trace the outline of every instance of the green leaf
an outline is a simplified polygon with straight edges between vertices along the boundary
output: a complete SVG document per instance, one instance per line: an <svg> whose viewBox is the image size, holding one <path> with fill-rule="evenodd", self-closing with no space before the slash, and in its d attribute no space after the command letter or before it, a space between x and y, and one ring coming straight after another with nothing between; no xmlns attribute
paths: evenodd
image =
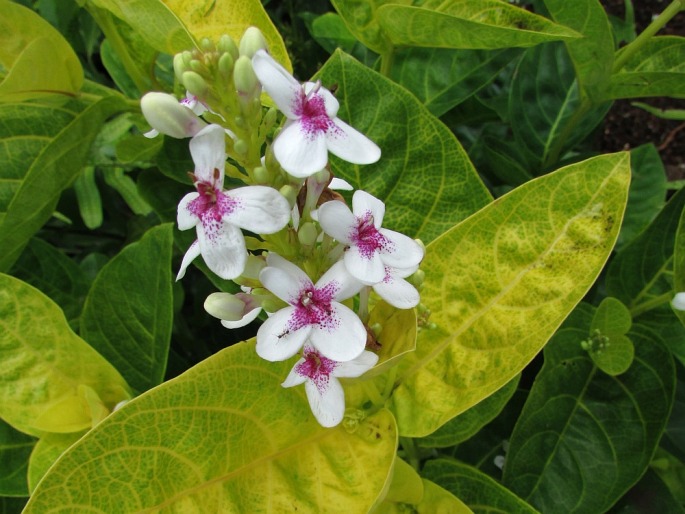
<svg viewBox="0 0 685 514"><path fill-rule="evenodd" d="M392 50L392 45L382 30L378 18L378 8L387 3L400 3L409 4L412 0L364 0L353 2L341 0L331 0L331 3L343 20L354 37L366 46L377 53L382 54Z"/></svg>
<svg viewBox="0 0 685 514"><path fill-rule="evenodd" d="M78 175L73 185L81 217L86 227L92 230L98 228L102 225L103 219L102 201L96 181L95 174L95 166L89 165L83 168L82 173Z"/></svg>
<svg viewBox="0 0 685 514"><path fill-rule="evenodd" d="M590 109L584 113L580 113L581 97L572 63L563 44L556 43L531 48L525 52L516 69L509 96L509 115L516 140L527 151L537 173L544 166L555 163L564 153L586 137L604 117L609 107L608 103ZM581 116L580 120L574 128L566 129L574 116Z"/></svg>
<svg viewBox="0 0 685 514"><path fill-rule="evenodd" d="M38 290L15 278L0 274L0 349L4 356L0 363L0 417L17 429L32 435L40 435L46 432L66 433L80 431L99 421L90 406L85 403L88 387L99 396L101 406L110 410L119 402L129 397L128 385L112 366L70 329L60 308Z"/></svg>
<svg viewBox="0 0 685 514"><path fill-rule="evenodd" d="M631 162L632 176L627 209L617 244L615 250L620 251L630 242L654 219L664 206L665 202L667 183L666 173L659 154L655 146L650 143L638 147L631 150Z"/></svg>
<svg viewBox="0 0 685 514"><path fill-rule="evenodd" d="M79 174L89 155L90 146L104 122L113 115L128 108L121 97L112 96L98 101L80 112L41 105L7 104L0 108L0 118L5 129L0 128L0 137L7 143L2 152L3 162L10 162L9 170L3 170L2 177L10 179L14 193L8 203L3 202L6 213L0 220L0 246L3 250L0 260L0 271L9 269L29 239L51 216L61 193ZM16 126L8 126L7 122L17 117L27 112L31 120L38 123L28 125L28 120L19 120ZM60 123L56 126L51 123L57 119ZM5 192L3 199L8 200Z"/></svg>
<svg viewBox="0 0 685 514"><path fill-rule="evenodd" d="M377 143L383 152L380 162L366 166L353 165L332 157L331 164L335 175L348 181L357 189L363 189L385 201L387 207L384 224L392 229L429 242L489 202L490 196L477 174L466 153L449 129L427 111L415 97L400 86L364 66L338 50L320 70L320 78L324 84L339 84L337 95L341 105L338 115Z"/></svg>
<svg viewBox="0 0 685 514"><path fill-rule="evenodd" d="M171 260L173 236L171 224L166 224L149 230L140 241L127 246L100 271L87 297L81 320L81 336L120 371L134 390L145 391L163 381L171 334L173 310Z"/></svg>
<svg viewBox="0 0 685 514"><path fill-rule="evenodd" d="M28 499L26 498L0 497L0 513L5 514L20 514L22 511Z"/></svg>
<svg viewBox="0 0 685 514"><path fill-rule="evenodd" d="M29 463L28 472L29 489L32 494L37 485L53 463L73 444L83 435L82 431L68 434L46 434L42 436L35 446L31 454Z"/></svg>
<svg viewBox="0 0 685 514"><path fill-rule="evenodd" d="M607 271L606 282L607 295L617 298L629 308L634 318L654 307L669 300L672 289L669 276L673 268L673 260L676 232L685 203L685 191L681 190L673 196L647 229L620 252L613 260ZM660 300L660 296L669 294L669 299Z"/></svg>
<svg viewBox="0 0 685 514"><path fill-rule="evenodd" d="M420 331L416 352L408 355L400 365L395 390L389 405L396 415L401 436L421 437L429 434L455 416L490 395L519 373L541 348L593 283L603 266L616 239L625 206L630 172L627 153L602 156L568 166L554 173L527 183L489 205L430 244L421 267L426 275L421 301L432 311L430 319L438 328Z"/></svg>
<svg viewBox="0 0 685 514"><path fill-rule="evenodd" d="M519 56L520 50L508 48L489 51L475 50L409 48L397 52L391 72L391 78L415 94L434 115L439 117L477 92L492 81L504 67L508 65Z"/></svg>
<svg viewBox="0 0 685 514"><path fill-rule="evenodd" d="M421 501L424 495L424 485L421 478L415 469L404 460L397 458L394 464L392 479L389 489L384 499L384 502L417 504Z"/></svg>
<svg viewBox="0 0 685 514"><path fill-rule="evenodd" d="M674 36L659 36L652 38L630 58L620 70L612 75L607 96L612 99L663 96L679 97L685 95L685 38ZM617 58L621 57L621 53L626 47L617 53Z"/></svg>
<svg viewBox="0 0 685 514"><path fill-rule="evenodd" d="M591 332L598 330L603 334L611 335L615 334L624 335L630 330L632 323L630 312L625 305L615 298L607 297L602 301L598 307L590 327Z"/></svg>
<svg viewBox="0 0 685 514"><path fill-rule="evenodd" d="M449 421L431 434L416 441L418 446L426 448L445 448L453 446L469 439L499 414L516 391L520 376L517 376L503 387L485 399Z"/></svg>
<svg viewBox="0 0 685 514"><path fill-rule="evenodd" d="M614 376L625 372L633 362L634 354L634 346L632 342L626 335L632 324L632 318L630 312L625 305L615 298L607 296L599 305L590 326L590 338L584 341L581 345L585 344L585 348L593 361L601 370L610 375Z"/></svg>
<svg viewBox="0 0 685 514"><path fill-rule="evenodd" d="M86 275L75 261L68 257L61 251L41 239L33 238L26 247L12 269L13 276L27 283L40 290L61 307L72 329L77 329L82 307L90 285Z"/></svg>
<svg viewBox="0 0 685 514"><path fill-rule="evenodd" d="M673 494L665 484L654 471L648 470L638 483L615 505L611 512L615 514L652 514L656 513L685 514L685 510L680 502L675 498Z"/></svg>
<svg viewBox="0 0 685 514"><path fill-rule="evenodd" d="M655 116L663 119L672 120L685 120L685 109L663 109L657 108L645 103L641 102L631 102L631 105L638 107L646 111Z"/></svg>
<svg viewBox="0 0 685 514"><path fill-rule="evenodd" d="M463 501L433 482L423 479L424 489L424 496L422 500L416 507L418 514L469 514L473 512Z"/></svg>
<svg viewBox="0 0 685 514"><path fill-rule="evenodd" d="M571 2L564 0L544 0L545 5L556 22L572 29L582 34L583 38L565 41L566 46L573 64L581 90L585 94L592 100L600 101L608 84L614 57L614 44L611 27L605 10L598 0L575 0Z"/></svg>
<svg viewBox="0 0 685 514"><path fill-rule="evenodd" d="M381 5L377 11L378 20L383 31L394 45L447 48L474 49L489 49L533 46L545 42L579 38L579 34L569 28L557 24L543 17L499 0L453 0L449 2L438 0L429 0L422 3L420 7L391 4Z"/></svg>
<svg viewBox="0 0 685 514"><path fill-rule="evenodd" d="M329 429L320 427L312 415L302 388L284 390L280 385L293 363L269 363L257 357L253 341L235 345L209 358L180 376L131 401L88 433L55 463L34 492L25 513L42 513L56 504L72 512L115 511L125 512L171 510L182 512L258 512L268 506L272 512L365 512L381 494L394 461L397 442L396 426L391 414L384 409L364 419Z"/></svg>
<svg viewBox="0 0 685 514"><path fill-rule="evenodd" d="M36 13L28 8L6 0L0 0L0 65L8 72L0 84L0 102L16 102L32 98L58 94L72 96L81 89L84 77L82 68L78 58L68 42L64 39L62 35Z"/></svg>
<svg viewBox="0 0 685 514"><path fill-rule="evenodd" d="M446 489L466 503L476 514L498 512L510 514L535 514L537 511L493 479L472 467L452 459L442 458L428 461L421 474Z"/></svg>
<svg viewBox="0 0 685 514"><path fill-rule="evenodd" d="M664 435L660 443L663 448L682 461L685 460L685 369L682 364L677 364L677 381L675 397L673 406Z"/></svg>
<svg viewBox="0 0 685 514"><path fill-rule="evenodd" d="M36 443L36 439L17 431L0 418L0 468L4 471L0 476L0 496L28 496L29 493L27 481L28 459Z"/></svg>
<svg viewBox="0 0 685 514"><path fill-rule="evenodd" d="M675 371L672 357L650 330L635 324L629 335L635 344L635 359L633 365L617 378L599 372L579 344L589 329L594 309L583 303L570 317L545 348L545 363L537 377L523 411L514 429L506 459L503 483L543 512L604 512L620 498L645 472L663 432L672 404L675 386Z"/></svg>
<svg viewBox="0 0 685 514"><path fill-rule="evenodd" d="M370 314L367 325L371 327L378 324L382 329L376 340L381 345L377 353L379 357L378 364L364 376L377 375L396 365L399 359L404 355L415 350L417 333L417 317L414 309L398 309L381 300L374 307Z"/></svg>

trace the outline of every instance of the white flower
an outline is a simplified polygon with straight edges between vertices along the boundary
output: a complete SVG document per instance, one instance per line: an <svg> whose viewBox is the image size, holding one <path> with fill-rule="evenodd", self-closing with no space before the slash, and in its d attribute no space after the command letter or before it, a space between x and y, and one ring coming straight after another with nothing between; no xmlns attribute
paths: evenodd
<svg viewBox="0 0 685 514"><path fill-rule="evenodd" d="M362 190L357 190L353 196L353 211L347 205L339 201L326 202L318 208L318 220L324 231L333 238L347 246L343 259L349 273L362 282L369 285L377 284L386 278L386 268L407 269L417 266L423 258L424 250L415 240L397 232L381 228L385 207L383 202Z"/></svg>
<svg viewBox="0 0 685 514"><path fill-rule="evenodd" d="M303 357L297 361L286 379L282 384L283 387L290 387L304 383L307 397L312 411L318 422L325 427L333 427L339 424L344 416L345 406L344 391L337 377L358 377L373 367L378 362L378 356L372 352L364 351L353 360L345 362L338 362L331 360L309 345L305 345L303 351Z"/></svg>
<svg viewBox="0 0 685 514"><path fill-rule="evenodd" d="M155 137L160 133L179 139L194 136L207 125L195 112L195 108L191 109L187 99L180 102L172 95L159 92L151 92L144 95L141 99L141 110L148 123L152 126L152 130L143 134L149 138Z"/></svg>
<svg viewBox="0 0 685 514"><path fill-rule="evenodd" d="M347 274L342 262L336 263L314 284L300 268L271 252L267 258L267 267L260 272L260 279L264 287L289 305L271 315L258 330L256 348L258 355L269 361L282 361L296 354L307 340L327 358L337 361L349 361L361 354L366 344L367 332L359 317L350 309L339 302L356 294L363 285Z"/></svg>
<svg viewBox="0 0 685 514"><path fill-rule="evenodd" d="M201 254L209 268L221 278L232 279L240 275L245 268L247 252L241 228L260 234L270 234L281 230L288 222L291 213L288 201L275 189L263 186L247 186L228 191L223 190L225 159L225 131L220 125L209 125L200 131L190 142L190 150L195 166L195 184L197 191L187 194L179 203L177 217L179 229L184 230L196 227L197 239L191 246L184 257L177 279L182 278L189 263L196 257Z"/></svg>
<svg viewBox="0 0 685 514"><path fill-rule="evenodd" d="M250 293L243 292L233 295L228 293L218 292L209 295L204 303L205 310L211 315L220 319L223 326L230 329L239 328L247 325L257 318L262 309L262 299Z"/></svg>
<svg viewBox="0 0 685 514"><path fill-rule="evenodd" d="M376 144L337 117L339 103L335 97L318 83L307 82L303 86L294 78L264 50L258 50L252 60L254 71L265 90L288 119L283 129L274 141L273 148L275 156L285 171L296 177L303 178L323 169L328 161L328 151L349 162L356 164L367 164L375 162L380 158L380 150Z"/></svg>
<svg viewBox="0 0 685 514"><path fill-rule="evenodd" d="M672 300L671 304L674 309L679 310L685 310L685 292L678 292Z"/></svg>
<svg viewBox="0 0 685 514"><path fill-rule="evenodd" d="M409 309L417 306L420 300L420 295L414 286L404 279L412 274L417 270L416 266L405 269L401 269L385 266L385 277L379 282L373 285L373 290L388 303L393 306L400 309Z"/></svg>

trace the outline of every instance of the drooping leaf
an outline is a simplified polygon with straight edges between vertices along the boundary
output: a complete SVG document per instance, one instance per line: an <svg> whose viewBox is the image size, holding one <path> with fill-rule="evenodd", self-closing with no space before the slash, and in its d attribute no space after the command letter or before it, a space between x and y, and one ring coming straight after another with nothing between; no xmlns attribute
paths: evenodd
<svg viewBox="0 0 685 514"><path fill-rule="evenodd" d="M145 391L163 381L171 334L173 309L171 260L173 236L171 223L150 229L141 240L126 247L100 271L87 297L81 320L81 336L122 373L131 387L138 391Z"/></svg>
<svg viewBox="0 0 685 514"><path fill-rule="evenodd" d="M13 428L0 418L0 469L2 469L2 473L0 473L0 496L28 496L29 492L28 488L27 477L28 463L29 457L36 443L36 439L20 432Z"/></svg>
<svg viewBox="0 0 685 514"><path fill-rule="evenodd" d="M0 349L4 356L0 363L0 417L17 429L32 435L40 435L46 432L69 433L89 428L95 420L95 412L84 402L88 387L97 394L103 407L110 410L119 402L130 396L127 384L112 366L70 329L62 312L57 305L35 288L13 277L0 274Z"/></svg>
<svg viewBox="0 0 685 514"><path fill-rule="evenodd" d="M475 514L499 512L511 514L536 514L536 510L493 479L474 468L453 459L440 458L428 461L422 471L422 475L446 489L459 498L469 506Z"/></svg>
<svg viewBox="0 0 685 514"><path fill-rule="evenodd" d="M58 94L72 96L81 89L84 77L82 67L73 49L59 32L35 12L19 4L5 0L0 0L0 65L8 72L0 84L0 102L19 102L27 99Z"/></svg>
<svg viewBox="0 0 685 514"><path fill-rule="evenodd" d="M520 51L511 48L488 51L477 50L430 49L422 48L409 48L397 52L391 74L394 80L414 93L435 116L440 116L476 93L494 79L501 70L520 55Z"/></svg>
<svg viewBox="0 0 685 514"><path fill-rule="evenodd" d="M13 275L38 289L49 297L61 307L72 329L77 329L83 305L90 284L85 274L78 264L58 249L41 239L32 238L11 270Z"/></svg>
<svg viewBox="0 0 685 514"><path fill-rule="evenodd" d="M75 444L49 471L35 490L25 514L38 513L57 504L71 512L165 510L205 512L230 511L256 512L268 505L273 512L347 512L366 511L378 498L391 470L397 443L396 427L391 414L384 409L360 421L330 429L322 428L313 418L302 389L284 389L279 387L293 363L270 363L257 358L252 341L233 346L211 357L180 376L136 398L106 419Z"/></svg>
<svg viewBox="0 0 685 514"><path fill-rule="evenodd" d="M4 148L3 162L10 162L9 170L2 170L2 178L10 178L12 195L2 194L4 216L0 217L0 246L3 250L0 260L0 270L8 270L14 262L29 239L51 216L61 193L80 172L88 157L91 144L103 123L111 116L128 108L121 96L110 96L98 101L79 112L63 108L59 109L39 104L5 104L0 110L0 118L5 129L0 128L0 138L8 140ZM37 124L27 124L27 120L18 120L15 126L6 122L27 113ZM51 125L54 118L59 119L59 125Z"/></svg>
<svg viewBox="0 0 685 514"><path fill-rule="evenodd" d="M598 0L576 0L572 2L561 0L543 0L554 21L576 31L584 37L565 41L567 48L575 69L582 93L586 95L592 100L600 101L609 80L614 56L614 44L611 27L605 9Z"/></svg>
<svg viewBox="0 0 685 514"><path fill-rule="evenodd" d="M654 36L628 60L622 68L612 75L607 97L612 99L661 96L682 97L685 93L685 37L671 36ZM616 54L619 60L625 48Z"/></svg>
<svg viewBox="0 0 685 514"><path fill-rule="evenodd" d="M618 252L634 239L657 215L665 204L667 181L666 173L660 156L655 146L651 143L631 149L631 164L632 174L628 205L616 248Z"/></svg>
<svg viewBox="0 0 685 514"><path fill-rule="evenodd" d="M570 317L545 348L545 364L537 377L526 404L512 435L504 469L503 483L541 511L586 512L604 512L635 484L646 470L663 432L671 407L675 386L675 371L672 356L652 332L636 324L629 334L635 345L635 361L625 373L618 376L610 376L599 371L579 345L588 330L595 310L583 303Z"/></svg>
<svg viewBox="0 0 685 514"><path fill-rule="evenodd" d="M444 448L456 445L469 439L498 415L515 392L519 381L520 376L516 376L502 388L490 396L449 421L431 434L418 440L417 444L421 447L428 448Z"/></svg>
<svg viewBox="0 0 685 514"><path fill-rule="evenodd" d="M609 107L608 103L591 108L581 117L581 121L571 129L567 129L567 125L580 107L581 97L572 62L564 45L559 43L536 46L527 50L519 62L510 90L508 114L517 142L527 151L534 166L534 171L539 172L545 166L556 164L566 151L585 138L604 117Z"/></svg>
<svg viewBox="0 0 685 514"><path fill-rule="evenodd" d="M437 0L429 0L422 3L420 7L401 5L395 3L382 5L377 10L378 19L383 32L394 45L446 48L475 49L489 49L533 46L544 42L574 39L580 37L578 33L567 27L508 3L497 0L455 0L448 2Z"/></svg>
<svg viewBox="0 0 685 514"><path fill-rule="evenodd" d="M341 105L339 116L378 144L383 153L379 163L363 166L353 165L332 157L331 162L334 174L348 181L356 188L363 189L385 201L387 208L383 226L429 242L490 201L490 196L470 162L466 153L451 132L438 120L412 95L403 88L338 51L329 60L321 70L319 77L325 85L336 84L340 87L336 93Z"/></svg>
<svg viewBox="0 0 685 514"><path fill-rule="evenodd" d="M416 352L407 355L400 365L394 393L389 404L396 416L401 435L415 437L427 436L450 419L488 396L514 377L537 353L592 284L606 261L617 236L627 197L629 170L628 153L602 156L568 166L554 173L525 184L481 210L430 244L421 267L426 275L421 299L432 312L430 320L438 326L435 330L423 330L419 335Z"/></svg>

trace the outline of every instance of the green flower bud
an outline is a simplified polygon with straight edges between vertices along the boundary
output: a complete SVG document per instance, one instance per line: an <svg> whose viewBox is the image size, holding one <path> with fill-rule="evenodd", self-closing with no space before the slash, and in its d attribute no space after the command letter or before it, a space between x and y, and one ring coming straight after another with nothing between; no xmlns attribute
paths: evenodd
<svg viewBox="0 0 685 514"><path fill-rule="evenodd" d="M190 62L190 69L201 75L209 75L209 71L206 65L201 61L197 59L192 59Z"/></svg>
<svg viewBox="0 0 685 514"><path fill-rule="evenodd" d="M263 122L267 130L270 130L276 122L278 113L277 109L272 107L264 114Z"/></svg>
<svg viewBox="0 0 685 514"><path fill-rule="evenodd" d="M369 327L372 332L377 339L379 337L381 333L383 328L381 324L379 323L374 323Z"/></svg>
<svg viewBox="0 0 685 514"><path fill-rule="evenodd" d="M298 231L298 239L301 244L305 246L314 246L319 234L317 229L312 222L304 222L300 227Z"/></svg>
<svg viewBox="0 0 685 514"><path fill-rule="evenodd" d="M297 191L291 185L286 185L281 187L279 191L288 201L291 208L295 204L297 197Z"/></svg>
<svg viewBox="0 0 685 514"><path fill-rule="evenodd" d="M187 71L182 74L182 83L187 90L193 95L199 98L203 98L206 95L208 87L204 79L197 73L193 71Z"/></svg>
<svg viewBox="0 0 685 514"><path fill-rule="evenodd" d="M269 174L267 169L261 166L255 167L252 174L255 181L259 184L267 184L269 181Z"/></svg>
<svg viewBox="0 0 685 514"><path fill-rule="evenodd" d="M425 278L425 273L423 270L419 269L413 274L411 278L411 282L417 287L423 285Z"/></svg>
<svg viewBox="0 0 685 514"><path fill-rule="evenodd" d="M211 315L219 319L231 321L237 321L241 319L246 305L240 300L231 294L221 292L219 293L213 293L208 296L204 303L205 310Z"/></svg>
<svg viewBox="0 0 685 514"><path fill-rule="evenodd" d="M234 61L240 56L238 47L231 37L225 34L220 37L217 47L219 52L225 54L229 54Z"/></svg>
<svg viewBox="0 0 685 514"><path fill-rule="evenodd" d="M251 96L256 93L259 83L257 78L253 70L251 59L248 57L243 55L235 62L234 73L233 73L235 88L241 94Z"/></svg>
<svg viewBox="0 0 685 514"><path fill-rule="evenodd" d="M212 43L211 39L204 37L206 38L202 38L199 45L203 52L207 53L210 52L214 52L216 49L213 42Z"/></svg>
<svg viewBox="0 0 685 514"><path fill-rule="evenodd" d="M221 74L226 78L231 77L233 70L234 64L234 60L232 56L228 53L223 53L219 59L218 64L218 69Z"/></svg>
<svg viewBox="0 0 685 514"><path fill-rule="evenodd" d="M187 70L186 66L184 62L184 57L182 53L174 54L173 62L173 66L176 79L179 83L182 83L182 76L183 72Z"/></svg>
<svg viewBox="0 0 685 514"><path fill-rule="evenodd" d="M259 49L267 49L268 45L261 31L256 27L249 27L245 32L240 41L239 50L240 56L247 56L250 60Z"/></svg>
<svg viewBox="0 0 685 514"><path fill-rule="evenodd" d="M190 62L192 61L193 57L193 56L192 52L188 51L184 51L181 53L183 64L185 69L189 69L190 67Z"/></svg>
<svg viewBox="0 0 685 514"><path fill-rule="evenodd" d="M242 155L246 155L249 149L247 144L244 140L240 139L239 139L234 142L234 150L237 154Z"/></svg>

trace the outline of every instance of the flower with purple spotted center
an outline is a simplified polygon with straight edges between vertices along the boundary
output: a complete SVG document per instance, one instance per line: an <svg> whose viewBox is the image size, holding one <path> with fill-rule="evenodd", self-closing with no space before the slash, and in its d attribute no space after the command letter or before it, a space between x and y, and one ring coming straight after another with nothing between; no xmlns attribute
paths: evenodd
<svg viewBox="0 0 685 514"><path fill-rule="evenodd" d="M310 347L304 347L302 360L295 365L295 372L301 376L311 380L320 392L324 391L328 385L330 375L335 369L338 364L337 362L327 358Z"/></svg>
<svg viewBox="0 0 685 514"><path fill-rule="evenodd" d="M338 129L326 112L325 98L319 92L321 85L319 81L309 93L305 95L303 91L300 97L295 100L294 104L293 112L300 117L300 125L303 132L310 138L315 138L318 133L325 133L328 131L336 132Z"/></svg>
<svg viewBox="0 0 685 514"><path fill-rule="evenodd" d="M392 242L386 237L381 234L375 226L373 214L368 210L364 215L357 217L358 225L354 231L350 234L350 238L356 245L359 250L360 255L365 258L371 259L376 252L383 250L388 252L392 252Z"/></svg>

